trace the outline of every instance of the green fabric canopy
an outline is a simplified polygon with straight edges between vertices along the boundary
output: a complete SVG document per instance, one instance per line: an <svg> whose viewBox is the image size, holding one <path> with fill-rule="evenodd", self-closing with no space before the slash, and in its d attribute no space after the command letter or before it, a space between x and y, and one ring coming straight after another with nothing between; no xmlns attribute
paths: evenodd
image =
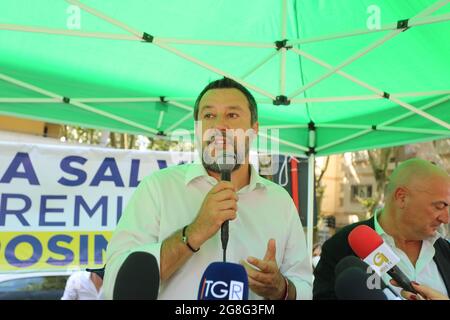
<svg viewBox="0 0 450 320"><path fill-rule="evenodd" d="M52 0L1 0L0 5L0 114L60 123L146 135L164 134L169 137L175 129L193 130L192 106L197 95L208 82L225 76L236 79L251 89L258 101L260 127L264 130L279 130L278 141L282 153L303 154L309 150L321 155L404 144L450 137L450 1L422 0L360 0L354 1L296 0L203 0L131 1L109 0L56 1Z"/></svg>

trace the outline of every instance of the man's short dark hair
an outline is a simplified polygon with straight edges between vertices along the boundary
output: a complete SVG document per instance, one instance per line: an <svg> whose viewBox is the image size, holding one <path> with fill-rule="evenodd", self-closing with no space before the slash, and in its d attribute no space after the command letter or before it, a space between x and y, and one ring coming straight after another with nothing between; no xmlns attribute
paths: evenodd
<svg viewBox="0 0 450 320"><path fill-rule="evenodd" d="M258 119L257 109L257 105L254 97L244 86L237 82L231 79L225 77L221 79L216 80L208 84L201 92L196 100L194 108L194 120L198 120L199 105L200 101L206 92L213 89L228 89L233 88L238 90L242 92L246 97L248 102L251 115L251 122L252 126Z"/></svg>

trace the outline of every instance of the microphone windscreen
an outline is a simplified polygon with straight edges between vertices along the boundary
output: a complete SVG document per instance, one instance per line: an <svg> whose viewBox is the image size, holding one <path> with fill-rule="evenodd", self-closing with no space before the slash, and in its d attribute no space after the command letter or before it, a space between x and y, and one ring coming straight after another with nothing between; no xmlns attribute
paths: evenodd
<svg viewBox="0 0 450 320"><path fill-rule="evenodd" d="M336 277L345 270L352 267L362 269L360 270L366 271L369 266L368 264L363 261L359 258L351 255L352 256L347 256L339 261L335 268L335 275Z"/></svg>
<svg viewBox="0 0 450 320"><path fill-rule="evenodd" d="M201 279L198 294L198 300L248 300L248 293L249 291L247 274L245 269L241 264L218 262L212 262L206 269Z"/></svg>
<svg viewBox="0 0 450 320"><path fill-rule="evenodd" d="M339 261L335 268L335 278L339 277L341 273L348 269L353 268L359 269L370 276L374 277L372 282L377 282L382 290L386 288L386 286L383 281L373 269L373 268L363 261L357 257L353 256L347 256Z"/></svg>
<svg viewBox="0 0 450 320"><path fill-rule="evenodd" d="M369 280L370 275L365 272L361 269L357 267L351 267L342 271L336 279L335 284L335 294L339 300L387 300L386 296L381 289L375 288L371 288L369 283L370 279Z"/></svg>
<svg viewBox="0 0 450 320"><path fill-rule="evenodd" d="M348 237L348 242L350 246L357 256L364 259L376 249L384 243L383 239L371 228L365 225L360 225L351 231Z"/></svg>
<svg viewBox="0 0 450 320"><path fill-rule="evenodd" d="M220 150L217 155L216 160L218 167L221 172L225 171L230 172L233 170L236 165L236 157L234 153L235 152L230 152L226 150Z"/></svg>
<svg viewBox="0 0 450 320"><path fill-rule="evenodd" d="M113 300L156 300L158 296L160 276L159 275L159 269L157 260L152 254L145 252L132 252L125 260L118 272L115 283L113 293Z"/></svg>

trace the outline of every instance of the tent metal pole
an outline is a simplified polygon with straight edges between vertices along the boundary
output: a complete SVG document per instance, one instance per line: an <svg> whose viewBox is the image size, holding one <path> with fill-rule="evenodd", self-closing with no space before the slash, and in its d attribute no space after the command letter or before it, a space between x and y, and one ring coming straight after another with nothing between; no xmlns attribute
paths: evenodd
<svg viewBox="0 0 450 320"><path fill-rule="evenodd" d="M198 65L218 74L228 78L232 79L253 90L265 96L275 100L275 96L264 90L243 80L217 68L187 54L175 48L161 42L156 39L154 39L152 43L159 47L168 51ZM70 3L78 6L82 9L92 14L97 17L106 21L142 39L144 33L137 30L115 19L104 14L99 11L84 4L77 0L65 0Z"/></svg>
<svg viewBox="0 0 450 320"><path fill-rule="evenodd" d="M183 130L179 132L177 132L178 137L179 136L184 136L191 135L191 136L195 134L195 130ZM174 132L174 130L167 130L166 133L167 135L175 133Z"/></svg>
<svg viewBox="0 0 450 320"><path fill-rule="evenodd" d="M175 101L171 100L167 100L168 103L174 106L187 111L192 113L194 108L183 103L182 103Z"/></svg>
<svg viewBox="0 0 450 320"><path fill-rule="evenodd" d="M273 104L273 100L272 99L256 98L255 97L255 101L259 104Z"/></svg>
<svg viewBox="0 0 450 320"><path fill-rule="evenodd" d="M96 109L92 107L82 103L74 101L69 101L68 104L79 108L95 114L101 115L105 117L125 124L145 131L154 134L158 132L153 129L140 124L101 110ZM18 80L0 73L0 79L16 85L23 88L30 90L55 99L60 99L61 103L65 103L65 97L58 95L54 93L25 82Z"/></svg>
<svg viewBox="0 0 450 320"><path fill-rule="evenodd" d="M284 145L289 146L296 149L303 151L308 151L309 149L305 147L288 141L281 139L269 136L261 132L259 132L258 135L269 139L275 142L277 142Z"/></svg>
<svg viewBox="0 0 450 320"><path fill-rule="evenodd" d="M308 148L308 185L307 218L307 240L308 256L311 260L312 256L313 238L314 224L314 220L315 180L315 153L317 152L316 145L316 130L317 128L314 122L310 121L308 125Z"/></svg>
<svg viewBox="0 0 450 320"><path fill-rule="evenodd" d="M392 127L382 126L377 128L378 131L399 132L412 133L417 133L435 135L446 135L450 137L450 131L438 130L421 129L417 128L408 128Z"/></svg>
<svg viewBox="0 0 450 320"><path fill-rule="evenodd" d="M151 102L158 102L160 101L160 97L146 97L132 98L134 97L127 98L123 98L120 97L116 98L73 98L72 100L84 103L130 103Z"/></svg>
<svg viewBox="0 0 450 320"><path fill-rule="evenodd" d="M296 39L288 41L288 45L293 45L291 46L309 44L314 43L345 38L373 33L397 30L397 22L385 25L378 29L364 29L358 30L351 32L345 32L328 35L320 36L307 39ZM440 14L442 15L432 16L433 17L420 18L415 21L409 22L408 26L413 27L436 23L442 22L450 20L450 14Z"/></svg>
<svg viewBox="0 0 450 320"><path fill-rule="evenodd" d="M418 128L398 127L393 127L385 126L379 125L381 126L376 126L376 130L381 131L394 132L417 133L436 135L450 135L450 131L438 130L422 129ZM317 128L348 129L362 129L364 130L369 129L373 130L372 126L368 125L362 125L340 124L324 124L320 125L316 125Z"/></svg>
<svg viewBox="0 0 450 320"><path fill-rule="evenodd" d="M39 33L80 37L132 41L142 41L142 37L124 34L115 34L100 32L89 32L74 30L70 30L12 24L0 24L0 30L4 30L24 32ZM273 48L273 43L257 42L243 42L221 41L215 41L195 39L158 38L159 41L169 44L205 45L216 46L230 46L241 47L264 48ZM397 23L392 23L375 30L364 29L352 32L347 32L328 35L306 39L298 39L292 40L287 43L290 46L312 43L350 37L360 35L397 29ZM450 20L450 14L443 14L437 16L422 18L409 23L410 27L418 26L435 23L444 22Z"/></svg>
<svg viewBox="0 0 450 320"><path fill-rule="evenodd" d="M368 129L348 136L335 141L316 148L316 151L319 152L323 150L348 141L359 137L371 132L372 132L372 129Z"/></svg>
<svg viewBox="0 0 450 320"><path fill-rule="evenodd" d="M41 94L48 97L62 101L63 97L54 93L41 88L35 86L16 79L8 76L4 74L0 73L0 79L13 84L19 87L21 87Z"/></svg>
<svg viewBox="0 0 450 320"><path fill-rule="evenodd" d="M177 127L179 125L185 121L189 119L192 119L192 115L193 114L189 113L183 117L176 122L174 123L165 130L166 132L166 134L168 134L172 133L173 129Z"/></svg>
<svg viewBox="0 0 450 320"><path fill-rule="evenodd" d="M0 98L0 103L26 103L30 104L49 103L61 103L61 99L53 98Z"/></svg>
<svg viewBox="0 0 450 320"><path fill-rule="evenodd" d="M71 100L70 104L77 107L85 110L105 117L123 123L127 125L132 126L153 134L157 134L159 132L158 131L154 129L135 122L133 121L128 120L105 111L99 110L83 103L78 102L74 101L73 103Z"/></svg>
<svg viewBox="0 0 450 320"><path fill-rule="evenodd" d="M234 80L240 83L250 89L262 95L275 100L275 96L268 92L256 86L249 83L238 77L232 75L215 67L204 62L185 53L179 50L167 45L160 43L155 42L155 45L170 52L198 65L215 73L220 75Z"/></svg>
<svg viewBox="0 0 450 320"><path fill-rule="evenodd" d="M270 54L249 70L243 74L240 78L243 79L247 78L247 77L253 73L258 69L269 61L280 52L275 50L270 53ZM272 47L273 49L273 44Z"/></svg>
<svg viewBox="0 0 450 320"><path fill-rule="evenodd" d="M374 131L371 129L367 129L357 133L353 134L347 137L341 139L318 148L317 149L318 152L345 142L355 138L357 138ZM382 128L386 126L405 119L415 114L413 112L409 112L405 114L384 122L378 125L377 128L384 129ZM444 97L428 104L420 108L424 111L431 108L446 102L450 100L450 95L445 97Z"/></svg>
<svg viewBox="0 0 450 320"><path fill-rule="evenodd" d="M308 199L307 204L307 248L308 256L311 260L313 243L314 219L314 179L315 157L312 152L308 157L308 184L307 191L308 189L307 195Z"/></svg>
<svg viewBox="0 0 450 320"><path fill-rule="evenodd" d="M286 56L287 52L286 48L281 48L280 51L281 51L280 58L280 88L279 88L281 97L282 96L284 96L286 92Z"/></svg>
<svg viewBox="0 0 450 320"><path fill-rule="evenodd" d="M372 129L372 126L368 125L362 125L344 124L316 124L316 127L319 128L326 128L345 129Z"/></svg>
<svg viewBox="0 0 450 320"><path fill-rule="evenodd" d="M415 19L419 19L430 15L449 3L450 3L450 0L439 0L441 1L437 1L432 5L430 6L414 17L413 16L414 21Z"/></svg>
<svg viewBox="0 0 450 320"><path fill-rule="evenodd" d="M161 97L130 97L98 98L91 98L88 97L84 98L72 98L72 100L84 103L128 103L151 102L156 102L160 101ZM355 101L366 101L380 99L384 99L384 97L375 94L373 95L350 96L334 97L324 97L310 98L292 99L290 104L298 103L315 102L319 102L323 103L328 102ZM61 103L60 99L48 98L22 98L0 97L0 103ZM416 92L396 93L389 96L397 98L441 95L450 95L450 90L436 90L438 91ZM183 97L164 97L169 102L191 102L195 101L195 98ZM271 104L273 100L267 99L256 99L256 103L267 104ZM186 106L180 108L188 110L193 108Z"/></svg>
<svg viewBox="0 0 450 320"><path fill-rule="evenodd" d="M337 70L337 72L336 73L361 86L381 96L384 92L380 90L365 83L341 70ZM322 66L328 69L332 70L333 66L309 54L304 51L297 48L292 48L291 51L296 53Z"/></svg>
<svg viewBox="0 0 450 320"><path fill-rule="evenodd" d="M289 94L289 99L291 99L308 89L319 83L330 76L346 66L347 66L355 61L378 47L392 38L403 32L406 29L397 29L392 31L379 40L363 49L352 56L336 67L334 67L328 72L323 75L317 79L302 87L297 90L290 95ZM416 15L410 19L412 22L423 17L431 14L449 2L449 0L443 0L434 4Z"/></svg>
<svg viewBox="0 0 450 320"><path fill-rule="evenodd" d="M138 38L132 35L124 34L114 34L98 32L89 32L74 30L56 29L52 28L40 27L29 26L12 24L0 24L0 30L4 30L24 32L37 33L60 35L80 37L87 38L95 38L116 40L137 41L142 41L142 38Z"/></svg>
<svg viewBox="0 0 450 320"><path fill-rule="evenodd" d="M106 15L103 13L77 0L66 0L67 2L77 6L87 12L97 17L110 23L111 24L116 26L134 35L141 40L142 40L143 33L133 28L118 20Z"/></svg>
<svg viewBox="0 0 450 320"><path fill-rule="evenodd" d="M160 130L164 117L165 113L163 110L161 110L159 116L156 128L158 129L156 130Z"/></svg>
<svg viewBox="0 0 450 320"><path fill-rule="evenodd" d="M334 34L315 37L308 39L295 39L287 42L288 44L293 46L302 44L319 42L361 35L372 33L387 31L397 29L397 22L387 24L378 29L363 29L350 32L343 32ZM408 25L412 27L436 22L444 21L450 19L450 14L444 14L432 17L416 17L415 21L410 21ZM432 6L425 11L424 12L424 16L429 15L449 3L449 0L442 0L444 1L437 2Z"/></svg>
<svg viewBox="0 0 450 320"><path fill-rule="evenodd" d="M286 39L287 35L287 0L281 0L281 40L284 39Z"/></svg>
<svg viewBox="0 0 450 320"><path fill-rule="evenodd" d="M284 47L280 49L281 53L280 54L280 78L279 91L281 96L284 96L286 91L286 55L287 51L285 47ZM287 0L281 0L281 38L280 40L286 39L287 35Z"/></svg>
<svg viewBox="0 0 450 320"><path fill-rule="evenodd" d="M423 112L433 107L441 104L446 102L450 100L450 95L443 97L435 101L431 102L420 108ZM411 111L402 115L387 121L379 125L381 127L389 125L398 122L407 118L415 114L415 113Z"/></svg>
<svg viewBox="0 0 450 320"><path fill-rule="evenodd" d="M166 97L166 101L167 100L178 102L195 102L196 98L197 97Z"/></svg>
<svg viewBox="0 0 450 320"><path fill-rule="evenodd" d="M376 94L372 95L348 96L324 97L309 98L295 99L295 98L291 100L291 103L296 103L317 102L323 103L328 102L334 102L357 101L364 101L385 99L383 96ZM401 93L391 94L390 96L395 98L408 97L430 96L439 95L450 94L450 90L441 90L437 91L419 92L410 93L412 92L406 93Z"/></svg>
<svg viewBox="0 0 450 320"><path fill-rule="evenodd" d="M268 125L266 126L261 126L258 128L263 129L301 129L308 128L308 125Z"/></svg>
<svg viewBox="0 0 450 320"><path fill-rule="evenodd" d="M50 122L54 120L47 117L33 116L32 116L20 114L13 112L4 111L0 111L0 115L4 115L31 120L41 121L46 122ZM114 129L114 132L121 133L126 133L138 135L143 135L145 134L141 131L126 129L116 128L118 129ZM84 125L75 121L65 120L60 124L77 126ZM93 124L88 126L89 128L94 129L100 130L100 131L104 130L108 130L111 128L107 128L97 125ZM149 133L148 136L157 136L157 134ZM149 128L153 130L155 129L151 128ZM155 132L157 132L156 129Z"/></svg>
<svg viewBox="0 0 450 320"><path fill-rule="evenodd" d="M448 130L450 130L450 124L431 115L415 107L396 98L391 97L390 100L418 115L431 121L447 129Z"/></svg>
<svg viewBox="0 0 450 320"><path fill-rule="evenodd" d="M334 67L308 54L305 55L304 51L292 47L292 51L305 57L314 61L327 68L332 70L326 74L334 73L334 71L343 76L351 81L356 83L370 90L384 98L384 92L378 89L339 70L336 69L341 67ZM449 124L418 109L413 106L402 101L394 97L390 96L387 99L431 121L447 129L450 129L450 125ZM311 83L307 85L308 87Z"/></svg>
<svg viewBox="0 0 450 320"><path fill-rule="evenodd" d="M162 97L142 97L132 98L134 97L126 98L122 98L73 98L72 100L80 102L91 103L128 103L151 102L160 102ZM192 110L192 108L180 102L187 101L195 101L195 98L183 98L181 97L177 98L165 97L165 101L169 102L173 102L172 104L182 109L188 110Z"/></svg>
<svg viewBox="0 0 450 320"><path fill-rule="evenodd" d="M394 37L404 31L402 30L395 30L385 36L374 43L368 46L355 54L337 66L332 68L332 69L324 74L318 78L303 86L289 95L289 99L295 98L295 97L326 79L337 72L375 49Z"/></svg>
<svg viewBox="0 0 450 320"><path fill-rule="evenodd" d="M363 95L359 96L352 96L330 97L325 97L309 98L305 98L297 99L299 98L290 99L291 103L298 103L317 102L322 103L333 102L337 102L358 101L366 101L371 100L382 99L383 98L378 95Z"/></svg>
<svg viewBox="0 0 450 320"><path fill-rule="evenodd" d="M446 95L450 94L450 90L435 90L437 91L419 92L415 92L399 93L391 94L392 97L400 98L405 97L427 96L440 95Z"/></svg>
<svg viewBox="0 0 450 320"><path fill-rule="evenodd" d="M195 45L218 46L242 47L259 48L273 48L274 46L273 42L244 42L222 41L203 40L199 39L184 39L172 38L158 37L158 41L168 44L174 44Z"/></svg>
<svg viewBox="0 0 450 320"><path fill-rule="evenodd" d="M411 27L418 26L426 25L435 23L444 22L450 20L450 13L445 14L439 15L416 20L412 22L409 24Z"/></svg>

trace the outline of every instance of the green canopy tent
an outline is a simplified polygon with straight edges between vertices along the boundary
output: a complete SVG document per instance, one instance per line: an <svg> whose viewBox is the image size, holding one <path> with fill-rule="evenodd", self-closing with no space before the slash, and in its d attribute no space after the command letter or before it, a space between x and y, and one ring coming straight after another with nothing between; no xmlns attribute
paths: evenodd
<svg viewBox="0 0 450 320"><path fill-rule="evenodd" d="M188 136L193 134L192 108L196 96L207 83L222 76L237 80L255 93L259 106L260 137L269 142L258 146L262 150L270 150L276 144L284 154L309 156L309 200L313 197L313 157L358 150L391 146L450 137L450 0L360 0L356 1L294 0L233 0L211 1L204 0L130 1L73 0L65 1L43 0L6 0L0 2L0 114L137 134L172 137L182 129ZM308 246L312 245L312 201L308 202Z"/></svg>

